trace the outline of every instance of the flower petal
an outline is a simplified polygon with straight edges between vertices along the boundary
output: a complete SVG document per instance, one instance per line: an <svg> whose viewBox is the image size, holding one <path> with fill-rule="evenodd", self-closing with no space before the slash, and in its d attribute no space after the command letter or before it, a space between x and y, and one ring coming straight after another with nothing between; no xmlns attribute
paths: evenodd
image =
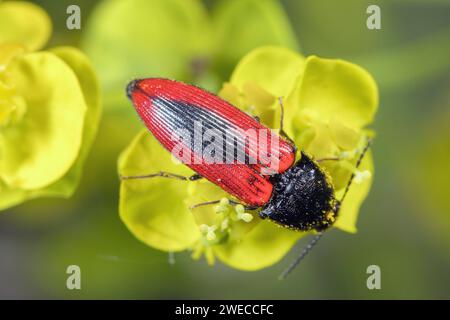
<svg viewBox="0 0 450 320"><path fill-rule="evenodd" d="M6 2L0 3L0 44L9 43L18 43L24 46L30 51L34 51L43 47L47 42L50 36L52 27L50 18L45 11L38 6L29 2L19 1L8 1Z"/></svg>
<svg viewBox="0 0 450 320"><path fill-rule="evenodd" d="M280 109L276 97L287 97L292 90L298 78L302 76L304 65L304 58L293 51L282 47L267 46L253 50L243 58L241 60L236 67L231 77L230 83L242 92L246 101L254 110L247 110L260 117L262 123L272 128L279 126ZM291 133L291 120L295 113L291 109L294 105L285 103L285 116L284 120L286 132ZM271 106L270 109L266 103L254 103L262 101L270 101ZM273 96L272 100L267 99L269 93ZM248 107L248 105L239 107Z"/></svg>
<svg viewBox="0 0 450 320"><path fill-rule="evenodd" d="M347 127L339 122L339 120L334 120L334 119L330 121L329 126L332 137L337 146L344 150L351 150L357 147L357 145L360 139L360 135L353 129Z"/></svg>
<svg viewBox="0 0 450 320"><path fill-rule="evenodd" d="M2 129L2 157L0 161L0 175L6 184L13 188L19 188L33 190L47 186L62 177L73 164L80 150L85 113L87 107L76 75L68 65L54 54L45 52L20 55L8 65L6 80L15 86L17 101L24 106L25 112L21 120Z"/></svg>
<svg viewBox="0 0 450 320"><path fill-rule="evenodd" d="M0 210L2 210L19 204L23 202L27 197L27 191L22 189L12 189L7 186L0 180Z"/></svg>
<svg viewBox="0 0 450 320"><path fill-rule="evenodd" d="M324 59L313 56L309 56L306 61L303 77L299 78L296 88L289 97L289 101L297 106L298 110L310 112L310 115L315 117L326 123L332 120L338 120L344 125L350 128L360 128L372 122L378 106L378 90L375 82L369 73L362 68L354 64L342 60Z"/></svg>
<svg viewBox="0 0 450 320"><path fill-rule="evenodd" d="M213 14L215 49L215 56L223 74L228 74L239 60L243 56L255 48L266 45L278 45L297 50L298 46L295 35L290 25L286 14L278 1L268 0L222 0L214 9Z"/></svg>
<svg viewBox="0 0 450 320"><path fill-rule="evenodd" d="M101 112L101 107L100 90L97 78L89 60L81 51L71 47L58 47L50 50L64 61L72 70L76 74L87 107L83 129L81 150L80 149L75 163L65 175L55 183L39 192L41 197L46 194L63 196L68 197L73 193L78 184L80 178L83 165L96 135Z"/></svg>
<svg viewBox="0 0 450 320"><path fill-rule="evenodd" d="M250 271L261 269L274 264L280 260L292 248L299 238L307 234L286 229L279 226L270 221L263 220L254 228L240 241L234 241L221 245L215 246L213 249L218 258L228 265L238 269Z"/></svg>
<svg viewBox="0 0 450 320"><path fill-rule="evenodd" d="M298 136L294 135L296 141L303 141L304 145L299 143L297 145L317 159L320 158L332 157L338 154L339 150L338 146L334 142L328 126L323 123L319 121L308 126L300 127L298 129L300 133ZM314 135L309 139L308 135L312 133L307 129L312 128Z"/></svg>
<svg viewBox="0 0 450 320"><path fill-rule="evenodd" d="M157 177L149 179L127 180L122 180L120 190L120 216L122 220L129 229L138 239L155 248L167 251L177 251L189 248L200 236L200 232L192 214L183 200L187 197L187 181L181 181L174 179ZM136 137L120 157L118 167L121 175L135 175L165 171L187 176L192 175L192 171L183 165L172 162L171 153L164 149L147 130L143 130Z"/></svg>
<svg viewBox="0 0 450 320"><path fill-rule="evenodd" d="M257 84L266 91L277 97L286 96L292 89L296 81L303 71L304 61L303 57L291 50L282 47L266 46L255 49L242 58L236 67L231 77L230 83L243 91L245 85L249 82Z"/></svg>
<svg viewBox="0 0 450 320"><path fill-rule="evenodd" d="M356 227L356 223L360 207L368 194L372 184L374 168L371 151L369 150L365 156L360 166L359 171L368 171L372 174L369 176L360 183L353 182L345 199L341 205L338 217L334 226L347 232L354 233L357 231ZM342 188L336 195L339 200L342 195L344 190Z"/></svg>
<svg viewBox="0 0 450 320"><path fill-rule="evenodd" d="M4 70L9 62L16 56L25 52L25 48L21 45L16 43L7 43L3 44L0 44L0 72Z"/></svg>
<svg viewBox="0 0 450 320"><path fill-rule="evenodd" d="M223 198L229 198L228 194L220 188L207 180L204 179L191 183L187 186L188 190L188 194L185 200L186 205L189 206L195 205L201 203L215 200L219 200ZM209 225L218 224L220 225L222 216L215 212L215 205L210 205L208 206L202 206L192 209L191 213L195 219L198 225L205 224Z"/></svg>
<svg viewBox="0 0 450 320"><path fill-rule="evenodd" d="M50 185L41 189L29 190L8 187L3 183L1 187L0 205L0 209L4 209L20 203L28 199L46 196L67 197L73 193L78 183L81 173L82 166L94 138L99 118L100 108L99 90L97 80L88 60L81 52L76 49L67 47L53 49L52 51L56 54L68 65L77 76L87 107L87 111L85 117L82 141L82 145L75 163L63 177Z"/></svg>

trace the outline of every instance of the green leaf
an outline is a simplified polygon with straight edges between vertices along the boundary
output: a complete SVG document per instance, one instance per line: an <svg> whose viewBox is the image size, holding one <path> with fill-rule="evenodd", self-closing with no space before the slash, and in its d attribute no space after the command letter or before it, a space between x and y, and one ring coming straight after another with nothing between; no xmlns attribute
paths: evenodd
<svg viewBox="0 0 450 320"><path fill-rule="evenodd" d="M113 0L102 2L94 11L90 17L83 43L83 47L95 66L107 96L113 95L113 99L120 101L116 105L122 105L126 103L124 91L127 80L144 77L163 77L188 80L192 75L192 62L208 55L209 25L205 9L198 0L133 0L127 1Z"/></svg>
<svg viewBox="0 0 450 320"><path fill-rule="evenodd" d="M272 0L222 0L214 9L213 13L215 52L215 59L217 59L217 65L222 69L222 74L227 75L242 57L253 49L261 46L270 45L278 45L293 49L298 49L296 38L288 19L280 3Z"/></svg>
<svg viewBox="0 0 450 320"><path fill-rule="evenodd" d="M250 271L261 269L274 264L284 257L285 254L293 247L297 240L307 234L289 230L281 227L269 221L263 220L254 228L240 241L233 241L214 247L215 254L226 264L234 268Z"/></svg>
<svg viewBox="0 0 450 320"><path fill-rule="evenodd" d="M43 47L47 42L51 34L52 27L50 18L44 10L32 3L20 1L8 1L0 3L0 44L11 43L17 43L23 45L30 51L34 51Z"/></svg>
<svg viewBox="0 0 450 320"><path fill-rule="evenodd" d="M120 202L119 209L121 218L130 231L140 240L148 245L161 250L170 251L186 250L201 236L193 216L185 202L188 193L186 185L187 181L181 181L174 179L155 177L156 178L123 180L120 189ZM164 149L147 130L143 130L121 155L118 166L120 174L125 176L152 173L163 171L189 176L194 173L184 165L173 163L171 153Z"/></svg>

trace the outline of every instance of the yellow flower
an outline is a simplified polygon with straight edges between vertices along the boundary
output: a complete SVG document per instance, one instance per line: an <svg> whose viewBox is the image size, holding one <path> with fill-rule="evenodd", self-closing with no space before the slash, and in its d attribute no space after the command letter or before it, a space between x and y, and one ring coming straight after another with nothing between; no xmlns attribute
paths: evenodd
<svg viewBox="0 0 450 320"><path fill-rule="evenodd" d="M260 118L261 122L272 128L278 128L280 113L277 97L283 97L285 108L284 128L299 148L316 158L340 157L341 161L328 161L320 164L329 175L336 190L337 199L341 197L351 174L355 172L356 178L333 226L348 232L356 232L356 222L360 206L369 192L373 175L372 155L369 151L358 170L354 171L356 160L365 144L368 136L373 136L373 132L365 128L373 121L378 106L378 94L376 84L370 75L361 67L342 60L323 59L313 56L305 58L293 51L280 47L261 47L247 54L237 65L229 82L224 84L221 96L243 110ZM230 266L244 270L257 270L271 265L280 260L305 233L286 229L266 220L261 220L257 214L246 212L243 206L233 206L225 199L231 197L209 181L185 182L166 179L150 179L146 180L123 181L121 185L120 216L132 233L143 242L155 248L166 251L193 250L193 257L198 258L204 253L209 263L214 263L215 256ZM172 163L170 156L147 131L143 130L124 151L119 160L119 172L125 176L161 170L189 176L193 172L182 165ZM191 205L216 199L223 199L217 207L206 206L189 209Z"/></svg>
<svg viewBox="0 0 450 320"><path fill-rule="evenodd" d="M42 196L71 196L78 182L82 165L95 134L100 112L99 92L96 77L87 58L77 49L69 47L60 47L45 51L36 51L43 47L51 34L51 20L42 9L33 4L25 2L2 2L0 6L0 211L29 199Z"/></svg>

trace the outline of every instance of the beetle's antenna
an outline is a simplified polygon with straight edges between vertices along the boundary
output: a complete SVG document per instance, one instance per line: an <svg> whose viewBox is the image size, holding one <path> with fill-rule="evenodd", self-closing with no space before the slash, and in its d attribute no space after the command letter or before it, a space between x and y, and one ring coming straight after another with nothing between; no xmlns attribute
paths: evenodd
<svg viewBox="0 0 450 320"><path fill-rule="evenodd" d="M292 262L290 266L281 273L279 277L279 280L284 280L298 265L314 247L323 235L322 231L313 238L303 250L299 256Z"/></svg>
<svg viewBox="0 0 450 320"><path fill-rule="evenodd" d="M286 278L299 264L305 257L313 248L324 234L321 231L313 238L303 250L299 256L294 260L288 268L284 270L282 274L280 274L279 279L282 280ZM350 187L355 177L355 173L353 172L348 182L345 190L343 195L337 205L336 214L338 213L341 204L345 198L348 193ZM372 139L368 138L367 144L362 151L355 165L355 170L359 167L366 153L370 147L372 143Z"/></svg>
<svg viewBox="0 0 450 320"><path fill-rule="evenodd" d="M279 96L281 97L278 97L278 100L280 108L280 131L283 132L284 132L283 127L284 129L284 112L283 97Z"/></svg>
<svg viewBox="0 0 450 320"><path fill-rule="evenodd" d="M366 153L370 147L372 143L372 139L370 138L369 137L366 145L360 155L356 163L355 168L356 169L358 169ZM345 198L347 195L350 187L355 177L355 172L353 172L348 182L345 190L343 195L340 200L339 203L342 203Z"/></svg>
<svg viewBox="0 0 450 320"><path fill-rule="evenodd" d="M296 151L295 143L288 135L284 130L284 112L283 97L279 96L281 97L278 97L278 100L280 108L280 126L279 131L280 135L288 140L295 149Z"/></svg>

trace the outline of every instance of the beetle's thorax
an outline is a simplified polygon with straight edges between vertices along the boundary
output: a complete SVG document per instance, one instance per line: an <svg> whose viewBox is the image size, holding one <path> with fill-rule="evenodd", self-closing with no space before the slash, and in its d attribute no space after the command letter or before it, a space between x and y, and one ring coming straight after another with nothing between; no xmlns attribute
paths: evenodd
<svg viewBox="0 0 450 320"><path fill-rule="evenodd" d="M263 208L260 213L261 218L267 218L283 226L293 229L306 231L314 229L320 231L325 229L332 225L335 220L337 214L338 202L335 198L334 193L334 189L326 174L318 165L318 164L302 152L302 157L289 169L285 172L271 177L271 181L273 185L273 191L271 199Z"/></svg>

